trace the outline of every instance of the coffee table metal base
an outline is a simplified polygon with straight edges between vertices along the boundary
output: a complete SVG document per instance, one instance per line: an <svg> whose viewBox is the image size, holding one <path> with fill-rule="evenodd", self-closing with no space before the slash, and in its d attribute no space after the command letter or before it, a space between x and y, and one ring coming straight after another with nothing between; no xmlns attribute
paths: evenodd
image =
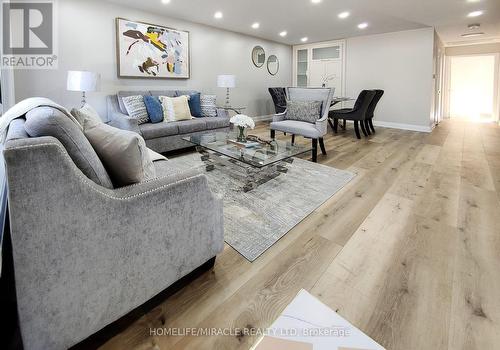
<svg viewBox="0 0 500 350"><path fill-rule="evenodd" d="M293 158L289 158L261 168L256 167L237 160L226 157L215 152L210 151L202 147L196 147L201 156L201 159L205 164L206 171L212 171L216 168L223 170L242 184L241 189L244 192L248 192L288 171L287 165L293 163Z"/></svg>

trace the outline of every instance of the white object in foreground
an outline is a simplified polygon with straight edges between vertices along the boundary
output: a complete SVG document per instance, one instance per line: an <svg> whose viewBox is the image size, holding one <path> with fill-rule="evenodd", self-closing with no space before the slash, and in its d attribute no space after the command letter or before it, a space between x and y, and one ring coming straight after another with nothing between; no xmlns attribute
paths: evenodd
<svg viewBox="0 0 500 350"><path fill-rule="evenodd" d="M302 289L295 298L285 309L281 315L272 325L268 330L268 334L274 337L308 343L312 344L314 350L342 350L340 349L386 350L354 326L310 294L306 291Z"/></svg>
<svg viewBox="0 0 500 350"><path fill-rule="evenodd" d="M254 129L255 125L255 123L252 118L246 115L240 114L238 114L230 118L230 123L234 124L236 126L246 128Z"/></svg>

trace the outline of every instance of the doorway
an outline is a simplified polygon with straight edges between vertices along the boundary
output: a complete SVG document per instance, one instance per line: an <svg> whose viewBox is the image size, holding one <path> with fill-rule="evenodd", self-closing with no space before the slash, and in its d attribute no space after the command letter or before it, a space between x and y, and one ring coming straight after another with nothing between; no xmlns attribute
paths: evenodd
<svg viewBox="0 0 500 350"><path fill-rule="evenodd" d="M487 54L483 55L450 56L449 65L448 114L450 118L460 118L475 122L489 122L498 121L498 54Z"/></svg>

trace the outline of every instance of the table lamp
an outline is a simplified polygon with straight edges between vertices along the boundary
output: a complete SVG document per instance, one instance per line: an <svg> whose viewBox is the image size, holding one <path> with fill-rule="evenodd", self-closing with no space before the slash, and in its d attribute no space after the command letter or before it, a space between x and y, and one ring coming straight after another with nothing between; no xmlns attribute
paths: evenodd
<svg viewBox="0 0 500 350"><path fill-rule="evenodd" d="M217 86L221 88L225 88L227 89L226 96L225 107L230 107L230 101L229 92L230 88L235 88L236 86L236 79L235 75L218 75L217 80Z"/></svg>
<svg viewBox="0 0 500 350"><path fill-rule="evenodd" d="M95 91L97 90L100 78L99 74L87 71L68 71L67 80L67 91L77 91L82 92L82 108L86 102L86 92Z"/></svg>

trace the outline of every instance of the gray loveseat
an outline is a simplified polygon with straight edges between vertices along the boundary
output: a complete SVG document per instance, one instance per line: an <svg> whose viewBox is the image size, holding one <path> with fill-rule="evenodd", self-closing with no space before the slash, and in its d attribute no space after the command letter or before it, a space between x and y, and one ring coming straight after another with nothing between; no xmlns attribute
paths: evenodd
<svg viewBox="0 0 500 350"><path fill-rule="evenodd" d="M16 290L22 338L25 349L65 349L81 341L139 306L197 268L209 262L223 249L223 212L221 200L214 197L208 186L206 176L194 170L181 172L166 160L155 162L158 177L146 182L120 188L99 185L84 174L90 169L80 169L76 164L73 147L77 147L87 161L92 160L94 168L99 160L89 143L71 129L73 144L68 147L54 137L28 137L24 119L16 119L10 125L4 152L8 182L10 219ZM108 175L102 173L95 175L102 179Z"/></svg>
<svg viewBox="0 0 500 350"><path fill-rule="evenodd" d="M109 124L118 128L138 132L145 140L147 146L157 152L161 153L194 146L181 138L188 137L186 136L214 131L228 131L230 126L228 112L222 109L217 109L217 117L210 117L196 118L189 120L165 123L147 123L139 125L136 119L129 117L121 99L126 96L139 95L165 96L174 97L192 93L197 91L169 90L159 90L157 91L121 91L116 95L107 96L107 104Z"/></svg>

